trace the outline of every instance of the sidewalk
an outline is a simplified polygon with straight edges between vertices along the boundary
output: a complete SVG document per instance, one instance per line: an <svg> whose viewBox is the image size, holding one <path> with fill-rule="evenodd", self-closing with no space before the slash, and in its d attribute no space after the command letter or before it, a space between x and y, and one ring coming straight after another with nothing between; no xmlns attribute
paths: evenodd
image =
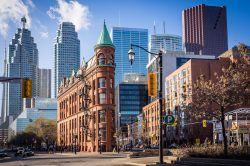
<svg viewBox="0 0 250 166"><path fill-rule="evenodd" d="M129 152L114 153L112 152L102 152L102 154L101 154L98 152L77 152L76 154L73 152L67 152L59 153L61 152L57 152L53 154L59 155L74 156L98 156L96 155L105 156L120 156L127 157L129 153Z"/></svg>
<svg viewBox="0 0 250 166"><path fill-rule="evenodd" d="M134 158L129 158L129 156L130 152L121 152L118 154L119 153L108 152L104 152L101 154L98 152L77 152L77 154L76 154L72 152L64 152L62 153L58 152L60 153L55 153L53 154L67 156L71 157L78 156L76 157L97 156L108 156L116 158L118 158L114 160L119 160L119 162L128 165L132 165L136 166L136 165L140 166L144 166L154 164L159 161L159 156L150 157ZM164 156L164 162L169 163L167 164L174 163L171 161L176 159L176 158L172 156Z"/></svg>
<svg viewBox="0 0 250 166"><path fill-rule="evenodd" d="M128 159L130 160L126 162L126 164L133 165L143 166L150 165L155 165L158 161L159 163L159 156L155 156L153 157L146 157L138 158L134 158ZM170 165L174 162L172 161L178 160L178 158L173 156L164 156L163 159L166 164L166 165Z"/></svg>

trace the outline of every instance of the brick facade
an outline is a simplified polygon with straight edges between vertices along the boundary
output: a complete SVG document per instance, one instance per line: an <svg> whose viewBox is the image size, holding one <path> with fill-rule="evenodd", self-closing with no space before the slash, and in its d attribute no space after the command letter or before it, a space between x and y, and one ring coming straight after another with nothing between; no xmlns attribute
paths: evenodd
<svg viewBox="0 0 250 166"><path fill-rule="evenodd" d="M145 121L145 125L144 134L148 139L148 142L151 144L158 144L159 142L159 112L160 114L159 107L159 99L158 99L143 107L143 116ZM165 116L165 101L164 98L162 102L163 104L163 108L162 106L163 112L163 116ZM165 140L164 131L163 134L163 144L165 147Z"/></svg>
<svg viewBox="0 0 250 166"><path fill-rule="evenodd" d="M62 81L58 91L58 95L57 99L58 101L57 130L57 143L59 146L66 147L69 149L74 149L71 147L79 147L81 151L98 152L102 146L102 151L112 151L115 145L114 132L115 134L115 113L114 90L114 78L115 74L114 53L115 49L111 46L100 43L96 46L94 55L87 63L83 63L77 73L72 72L72 76L70 78L66 78ZM106 29L105 23L104 25Z"/></svg>
<svg viewBox="0 0 250 166"><path fill-rule="evenodd" d="M193 101L192 95L192 89L195 82L198 78L201 75L210 80L215 81L215 77L214 73L216 72L220 75L222 67L228 64L229 59L225 58L210 60L192 59L187 62L171 74L165 79L166 83L166 90L165 94L166 102L166 109L170 111L178 120L177 123L177 127L173 127L173 129L170 133L171 139L179 142L182 141L194 142L196 139L200 139L202 144L207 136L212 141L212 124L207 124L207 128L203 128L201 123L202 119L196 119L187 115L183 115L181 109L182 105L186 105ZM184 94L187 97L183 97ZM192 123L198 123L196 124L190 124Z"/></svg>

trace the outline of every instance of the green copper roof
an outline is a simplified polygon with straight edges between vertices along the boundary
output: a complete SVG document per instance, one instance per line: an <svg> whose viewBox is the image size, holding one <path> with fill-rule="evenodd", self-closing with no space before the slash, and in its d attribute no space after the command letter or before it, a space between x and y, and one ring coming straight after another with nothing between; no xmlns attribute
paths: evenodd
<svg viewBox="0 0 250 166"><path fill-rule="evenodd" d="M101 47L104 46L108 46L114 48L116 47L113 45L113 44L108 31L104 20L104 24L103 29L98 40L96 46L95 44L95 48Z"/></svg>

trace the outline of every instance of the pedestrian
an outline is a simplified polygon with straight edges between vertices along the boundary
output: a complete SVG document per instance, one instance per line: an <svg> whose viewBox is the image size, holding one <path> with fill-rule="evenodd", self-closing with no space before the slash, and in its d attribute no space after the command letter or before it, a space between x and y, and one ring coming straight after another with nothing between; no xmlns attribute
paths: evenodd
<svg viewBox="0 0 250 166"><path fill-rule="evenodd" d="M208 143L208 138L206 136L204 143L205 147L207 147Z"/></svg>
<svg viewBox="0 0 250 166"><path fill-rule="evenodd" d="M113 151L113 153L116 153L116 148L114 146Z"/></svg>

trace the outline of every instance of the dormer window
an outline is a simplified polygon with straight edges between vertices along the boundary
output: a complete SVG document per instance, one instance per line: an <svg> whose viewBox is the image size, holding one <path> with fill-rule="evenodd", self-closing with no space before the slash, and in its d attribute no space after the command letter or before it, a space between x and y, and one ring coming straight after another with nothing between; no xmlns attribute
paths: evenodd
<svg viewBox="0 0 250 166"><path fill-rule="evenodd" d="M100 65L104 65L105 63L105 58L104 54L100 54L98 58L98 64Z"/></svg>

